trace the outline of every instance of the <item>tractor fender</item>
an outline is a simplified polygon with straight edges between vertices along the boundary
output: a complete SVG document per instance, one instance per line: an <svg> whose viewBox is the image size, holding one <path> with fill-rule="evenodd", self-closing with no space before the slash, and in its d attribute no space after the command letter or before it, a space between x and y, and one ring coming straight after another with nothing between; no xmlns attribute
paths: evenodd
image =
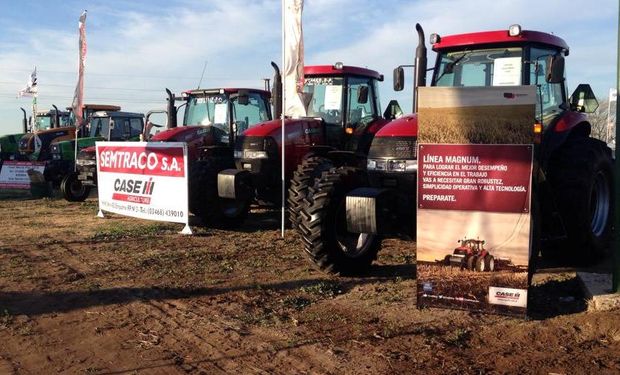
<svg viewBox="0 0 620 375"><path fill-rule="evenodd" d="M218 195L220 198L237 199L247 199L251 194L251 179L250 172L246 170L232 169L226 169L218 173L217 178L217 183Z"/></svg>
<svg viewBox="0 0 620 375"><path fill-rule="evenodd" d="M571 116L563 116L552 123L548 130L544 133L542 142L541 153L541 164L546 171L547 163L555 151L559 149L570 137L588 137L591 132L591 124L585 120L574 124L567 124L565 117L573 117Z"/></svg>
<svg viewBox="0 0 620 375"><path fill-rule="evenodd" d="M347 230L354 233L387 234L393 232L392 219L389 214L396 212L397 201L395 192L391 189L365 187L361 187L348 192L346 198L346 210Z"/></svg>
<svg viewBox="0 0 620 375"><path fill-rule="evenodd" d="M324 145L315 145L310 147L309 151L305 156L304 154L304 159L311 155L318 156L327 156L328 152L336 150L333 147Z"/></svg>

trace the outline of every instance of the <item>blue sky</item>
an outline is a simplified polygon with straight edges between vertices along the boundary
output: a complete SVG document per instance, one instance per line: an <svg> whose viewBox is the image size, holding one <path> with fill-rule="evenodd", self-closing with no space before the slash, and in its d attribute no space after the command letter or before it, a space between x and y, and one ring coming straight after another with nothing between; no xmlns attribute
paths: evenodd
<svg viewBox="0 0 620 375"><path fill-rule="evenodd" d="M120 104L125 110L143 112L165 106L165 87L177 92L197 86L205 61L207 65L202 87L263 87L262 78L272 77L270 61L280 62L280 0L262 0L70 1L0 0L0 134L19 132L22 107L29 109L31 102L28 98L16 99L16 93L23 88L33 67L37 65L39 85L39 109L48 109L54 103L60 108L70 104L77 76L77 22L82 9L88 9L87 27L88 51L85 78L85 102ZM411 88L397 94L392 90L391 71L396 65L412 63L416 40L414 24L420 22L428 35L433 32L447 34L507 28L509 24L518 23L527 29L551 32L565 39L572 50L567 60L569 92L579 83L590 83L601 100L616 83L618 19L618 1L601 0L591 7L573 1L431 0L306 0L303 18L306 64L330 64L337 61L377 69L387 77L381 87L382 105L396 97L406 111L410 111Z"/></svg>

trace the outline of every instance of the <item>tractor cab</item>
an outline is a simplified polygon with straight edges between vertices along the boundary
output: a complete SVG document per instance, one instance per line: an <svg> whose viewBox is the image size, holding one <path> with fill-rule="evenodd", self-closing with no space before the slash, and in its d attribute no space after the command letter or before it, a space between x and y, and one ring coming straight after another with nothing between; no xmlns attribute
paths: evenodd
<svg viewBox="0 0 620 375"><path fill-rule="evenodd" d="M331 65L306 67L302 97L302 101L306 109L307 117L323 120L325 127L327 144L335 148L355 151L357 144L348 141L353 137L365 134L365 128L374 121L381 117L378 89L378 82L383 80L383 76L374 71L368 69L342 65L342 62Z"/></svg>
<svg viewBox="0 0 620 375"><path fill-rule="evenodd" d="M193 90L182 93L187 103L183 120L183 125L211 126L213 132L214 142L228 144L238 135L253 125L267 121L271 118L270 110L269 95L266 91L251 89L217 89L213 90Z"/></svg>
<svg viewBox="0 0 620 375"><path fill-rule="evenodd" d="M60 128L64 127L71 126L71 121L70 112L59 111L57 117L55 109L48 111L39 111L35 117L34 125L31 117L30 122L33 127L33 131L38 131L45 130L53 128Z"/></svg>
<svg viewBox="0 0 620 375"><path fill-rule="evenodd" d="M178 97L168 90L168 120L167 129L163 131L155 131L153 138L146 135L145 139L168 142L178 141L188 143L189 161L210 156L213 152L230 154L232 159L232 145L239 134L257 124L271 119L270 94L268 90L232 88L218 88L216 89L200 89L185 91ZM182 127L177 127L176 121L177 113L181 106L185 106ZM153 124L148 121L146 129L150 130ZM178 107L175 102L184 102Z"/></svg>

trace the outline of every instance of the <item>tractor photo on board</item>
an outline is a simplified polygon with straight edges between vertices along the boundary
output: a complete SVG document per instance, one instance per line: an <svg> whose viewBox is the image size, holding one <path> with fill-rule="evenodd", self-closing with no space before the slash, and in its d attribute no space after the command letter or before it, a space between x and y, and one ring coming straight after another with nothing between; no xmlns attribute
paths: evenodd
<svg viewBox="0 0 620 375"><path fill-rule="evenodd" d="M463 240L458 240L459 246L455 248L452 254L446 255L444 261L448 265L479 272L493 272L495 269L495 259L484 247L485 241L477 239L461 239Z"/></svg>
<svg viewBox="0 0 620 375"><path fill-rule="evenodd" d="M536 118L532 118L531 141L534 145L535 166L532 187L532 205L534 228L534 255L541 249L543 256L573 261L590 262L608 253L611 235L614 200L611 151L603 141L590 137L591 129L586 114L595 110L598 104L589 85L581 83L569 97L564 68L564 57L569 55L569 47L561 37L541 32L524 30L515 24L510 29L444 36L431 35L431 44L438 57L432 70L431 86L454 87L493 87L494 64L497 60L510 58L520 73L516 77L517 85L531 85L536 87ZM417 154L418 122L415 114L394 121L376 133L365 166L335 168L325 172L310 190L301 209L299 231L302 237L306 254L320 269L338 273L354 273L366 271L378 253L381 237L410 235L415 233ZM416 50L413 107L416 112L417 88L426 85L426 51L423 29L416 24L419 42ZM394 88L401 91L404 86L404 69L400 67L394 71ZM372 238L373 242L361 241L351 247L351 238Z"/></svg>

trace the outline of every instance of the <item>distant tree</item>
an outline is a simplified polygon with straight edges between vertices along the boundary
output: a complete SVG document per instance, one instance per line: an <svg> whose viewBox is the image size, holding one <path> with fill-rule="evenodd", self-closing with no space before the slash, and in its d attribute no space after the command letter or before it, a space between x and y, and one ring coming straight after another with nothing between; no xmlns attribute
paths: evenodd
<svg viewBox="0 0 620 375"><path fill-rule="evenodd" d="M606 98L605 100L600 101L599 106L595 112L588 115L589 120L592 127L591 134L592 137L600 139L606 142L610 141L614 138L615 132L615 126L613 126L609 129L609 139L607 139L608 131L608 118L609 102ZM611 120L613 123L615 125L615 119L616 103L615 101L611 103Z"/></svg>

